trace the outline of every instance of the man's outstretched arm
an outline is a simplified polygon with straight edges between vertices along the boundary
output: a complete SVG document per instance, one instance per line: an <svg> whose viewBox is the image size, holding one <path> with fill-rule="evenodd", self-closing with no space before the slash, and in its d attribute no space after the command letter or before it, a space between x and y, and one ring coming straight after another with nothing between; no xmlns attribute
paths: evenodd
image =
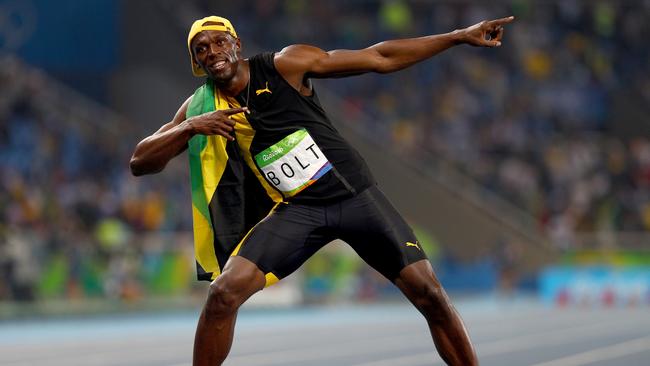
<svg viewBox="0 0 650 366"><path fill-rule="evenodd" d="M392 40L382 42L361 50L335 50L327 52L315 47L304 45L295 45L287 47L276 55L275 62L277 69L292 85L298 86L302 83L304 78L323 78L340 77L360 74L368 72L387 73L397 71L429 58L455 45L462 44L469 44L474 46L497 47L501 45L504 25L514 20L513 16L505 18L480 22L470 27L443 34L406 39Z"/></svg>

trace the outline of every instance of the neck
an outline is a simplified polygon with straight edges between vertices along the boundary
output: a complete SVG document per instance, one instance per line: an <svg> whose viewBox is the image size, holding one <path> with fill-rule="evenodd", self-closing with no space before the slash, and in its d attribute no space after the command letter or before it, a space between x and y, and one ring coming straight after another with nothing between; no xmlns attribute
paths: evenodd
<svg viewBox="0 0 650 366"><path fill-rule="evenodd" d="M249 73L249 66L248 61L244 60L239 60L236 74L232 78L227 81L223 82L216 80L214 80L215 85L220 91L226 95L231 97L235 97L245 89L249 81L250 76Z"/></svg>

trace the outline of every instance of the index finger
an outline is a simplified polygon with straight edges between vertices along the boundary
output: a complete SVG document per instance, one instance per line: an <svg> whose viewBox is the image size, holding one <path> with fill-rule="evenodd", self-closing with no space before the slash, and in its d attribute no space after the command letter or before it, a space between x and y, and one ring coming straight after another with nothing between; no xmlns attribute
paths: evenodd
<svg viewBox="0 0 650 366"><path fill-rule="evenodd" d="M510 16L508 17L502 18L494 20L489 21L488 23L490 26L507 24L508 23L512 22L515 18L514 16Z"/></svg>
<svg viewBox="0 0 650 366"><path fill-rule="evenodd" d="M227 115L228 116L236 114L241 113L248 111L248 108L246 107L241 107L239 108L234 108L221 110L221 112Z"/></svg>

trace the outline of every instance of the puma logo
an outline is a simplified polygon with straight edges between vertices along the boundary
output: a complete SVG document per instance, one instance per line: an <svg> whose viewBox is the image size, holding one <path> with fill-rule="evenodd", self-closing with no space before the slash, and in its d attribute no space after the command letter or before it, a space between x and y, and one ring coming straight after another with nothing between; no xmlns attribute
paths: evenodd
<svg viewBox="0 0 650 366"><path fill-rule="evenodd" d="M263 93L267 92L271 94L273 94L272 93L268 86L268 80L265 85L267 87L263 89L260 89L256 90L256 95L258 95L258 96Z"/></svg>
<svg viewBox="0 0 650 366"><path fill-rule="evenodd" d="M416 241L416 243L408 242L406 242L406 246L409 247L414 247L418 249L418 250L422 250L421 249Z"/></svg>

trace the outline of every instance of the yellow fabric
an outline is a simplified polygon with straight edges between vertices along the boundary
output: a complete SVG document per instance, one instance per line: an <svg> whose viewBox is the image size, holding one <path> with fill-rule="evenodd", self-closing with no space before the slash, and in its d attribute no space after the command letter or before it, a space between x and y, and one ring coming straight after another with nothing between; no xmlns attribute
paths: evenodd
<svg viewBox="0 0 650 366"><path fill-rule="evenodd" d="M268 287L273 285L278 282L279 282L279 278L272 273L270 272L265 275L266 281L265 287Z"/></svg>
<svg viewBox="0 0 650 366"><path fill-rule="evenodd" d="M225 148L226 141L224 137L216 135L207 136L207 144L201 153L203 183L203 187L207 201L210 202L216 190L218 184L225 169L228 158ZM198 210L192 209L195 216L194 234L196 238L201 238L198 242L203 244L199 246L195 246L195 253L198 261L202 268L208 272L213 272L212 278L216 278L221 273L214 250L214 241L212 225Z"/></svg>
<svg viewBox="0 0 650 366"><path fill-rule="evenodd" d="M210 202L216 190L218 184L225 169L225 163L228 159L228 155L225 146L227 141L224 137L217 135L209 135L207 139L208 144L201 153L203 180L205 195L208 202Z"/></svg>
<svg viewBox="0 0 650 366"><path fill-rule="evenodd" d="M242 154L247 165L256 176L261 185L263 186L268 196L276 203L282 202L283 198L281 194L269 184L259 171L253 160L250 150L250 146L255 135L255 131L246 118L244 112L230 117L236 122L235 129L235 134L240 151ZM235 98L227 98L230 108L239 108L240 104ZM224 98L219 98L217 90L215 99L226 99ZM215 101L215 106L217 102Z"/></svg>
<svg viewBox="0 0 650 366"><path fill-rule="evenodd" d="M236 31L229 20L225 18L217 16L209 16L195 21L192 25L189 32L187 41L190 57L193 75L199 77L206 76L206 74L194 60L194 55L191 48L191 41L197 34L203 31L210 30L227 32L237 39L238 37ZM221 23L224 25L203 25L207 22Z"/></svg>
<svg viewBox="0 0 650 366"><path fill-rule="evenodd" d="M213 272L213 279L220 274L220 270L214 248L214 238L211 223L192 205L193 220L194 224L193 226L194 238L195 243L201 243L201 245L195 245L195 256L198 263L208 272Z"/></svg>
<svg viewBox="0 0 650 366"><path fill-rule="evenodd" d="M250 152L250 148L255 132L255 131L247 120L244 117L241 121L236 119L235 133L237 138L241 153L242 153L244 160L249 167L255 174L258 180L264 188L267 194L275 203L282 202L283 198L281 194L269 184L261 174L258 168L257 168Z"/></svg>
<svg viewBox="0 0 650 366"><path fill-rule="evenodd" d="M201 165L203 180L203 187L207 201L210 203L220 181L226 166L225 162L229 159L225 148L227 143L226 138L218 135L207 136L207 144L201 152ZM195 243L202 243L199 245L195 245L195 254L198 262L206 272L212 272L212 279L215 279L221 272L214 250L214 241L212 225L193 205ZM217 110L229 108L227 102L223 101L219 104L219 100L215 99L215 106Z"/></svg>

